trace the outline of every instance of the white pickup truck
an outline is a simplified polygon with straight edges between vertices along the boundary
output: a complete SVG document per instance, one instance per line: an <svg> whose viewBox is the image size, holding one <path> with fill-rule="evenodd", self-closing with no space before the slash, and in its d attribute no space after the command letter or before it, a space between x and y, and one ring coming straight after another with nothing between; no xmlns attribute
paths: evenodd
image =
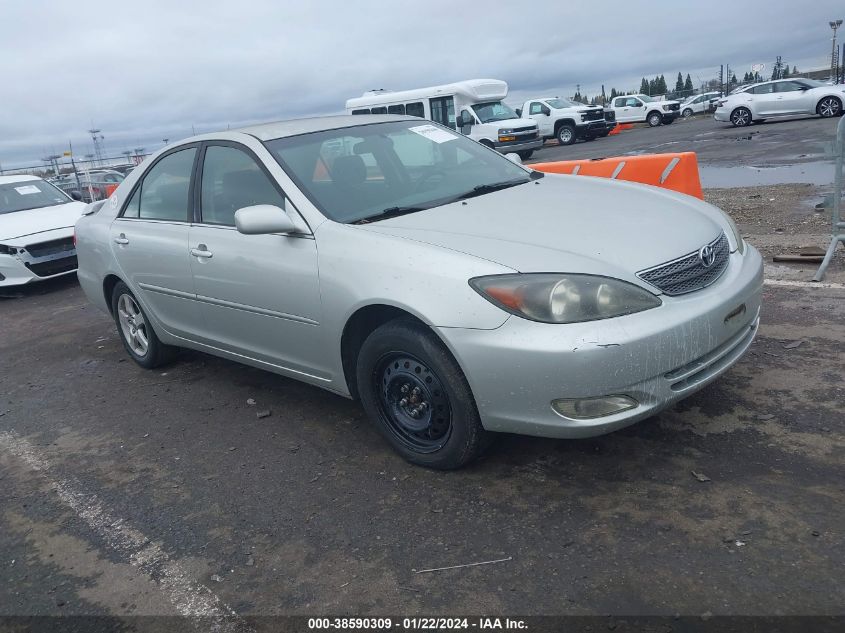
<svg viewBox="0 0 845 633"><path fill-rule="evenodd" d="M646 122L652 127L671 123L680 116L680 102L673 100L666 100L660 101L643 94L635 94L633 95L625 95L614 98L611 102L609 108L615 112L616 122L621 123Z"/></svg>
<svg viewBox="0 0 845 633"><path fill-rule="evenodd" d="M540 136L545 139L556 138L562 146L575 143L578 139L593 140L600 136L607 136L616 125L613 113L607 112L602 107L582 104L560 97L545 97L527 100L516 112L520 116L530 118L537 122Z"/></svg>

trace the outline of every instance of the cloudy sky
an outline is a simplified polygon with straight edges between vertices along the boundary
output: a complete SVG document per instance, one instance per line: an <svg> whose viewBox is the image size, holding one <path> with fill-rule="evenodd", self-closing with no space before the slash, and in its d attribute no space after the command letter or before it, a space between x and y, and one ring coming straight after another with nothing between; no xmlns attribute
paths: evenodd
<svg viewBox="0 0 845 633"><path fill-rule="evenodd" d="M638 89L641 77L663 73L672 86L678 72L690 73L695 84L716 76L721 63L730 63L740 77L755 62L772 65L777 55L802 69L830 64L830 19L845 18L845 4L831 0L802 1L752 0L663 1L607 0L600 2L465 2L430 0L424 2L317 0L295 3L285 0L93 2L89 1L3 0L0 16L0 166L38 164L43 155L62 152L72 140L77 156L93 151L86 130L93 125L102 130L108 155L139 146L158 150L164 137L174 140L199 132L256 122L342 111L346 99L373 88L405 89L478 77L505 79L511 87L510 104L536 93L573 94L577 84L590 95L606 88Z"/></svg>

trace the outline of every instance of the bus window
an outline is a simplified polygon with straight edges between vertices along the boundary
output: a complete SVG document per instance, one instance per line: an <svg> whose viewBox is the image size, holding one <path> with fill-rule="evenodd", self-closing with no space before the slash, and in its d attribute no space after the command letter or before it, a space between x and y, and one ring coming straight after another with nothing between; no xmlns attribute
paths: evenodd
<svg viewBox="0 0 845 633"><path fill-rule="evenodd" d="M414 116L422 118L425 118L424 107L423 102L415 102L406 104L405 109L405 113L410 116Z"/></svg>
<svg viewBox="0 0 845 633"><path fill-rule="evenodd" d="M399 105L394 105L388 106L387 113L390 114L394 114L405 115L405 106L401 104Z"/></svg>
<svg viewBox="0 0 845 633"><path fill-rule="evenodd" d="M374 114L386 114L387 112L387 108L382 106L383 107L374 107L371 109L371 113Z"/></svg>
<svg viewBox="0 0 845 633"><path fill-rule="evenodd" d="M356 109L351 112L352 115L355 115L370 114L370 110L368 109Z"/></svg>

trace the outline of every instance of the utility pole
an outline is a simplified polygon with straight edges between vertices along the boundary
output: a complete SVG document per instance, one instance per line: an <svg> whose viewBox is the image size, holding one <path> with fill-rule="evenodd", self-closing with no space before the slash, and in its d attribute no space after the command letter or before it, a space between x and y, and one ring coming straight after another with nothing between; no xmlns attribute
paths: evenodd
<svg viewBox="0 0 845 633"><path fill-rule="evenodd" d="M829 25L833 31L832 43L831 66L831 79L838 84L839 71L839 60L838 49L836 43L836 33L838 28L843 24L843 19L833 21L829 21Z"/></svg>

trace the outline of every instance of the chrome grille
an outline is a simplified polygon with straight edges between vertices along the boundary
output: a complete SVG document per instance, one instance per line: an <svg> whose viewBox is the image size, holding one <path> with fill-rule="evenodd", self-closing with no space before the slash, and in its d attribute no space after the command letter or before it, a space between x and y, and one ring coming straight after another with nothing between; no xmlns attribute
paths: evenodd
<svg viewBox="0 0 845 633"><path fill-rule="evenodd" d="M729 244L726 236L723 232L719 237L706 245L713 249L714 261L710 266L705 266L700 255L701 249L680 258L637 273L639 278L657 288L666 294L672 296L680 295L699 290L715 282L727 268L730 252Z"/></svg>

